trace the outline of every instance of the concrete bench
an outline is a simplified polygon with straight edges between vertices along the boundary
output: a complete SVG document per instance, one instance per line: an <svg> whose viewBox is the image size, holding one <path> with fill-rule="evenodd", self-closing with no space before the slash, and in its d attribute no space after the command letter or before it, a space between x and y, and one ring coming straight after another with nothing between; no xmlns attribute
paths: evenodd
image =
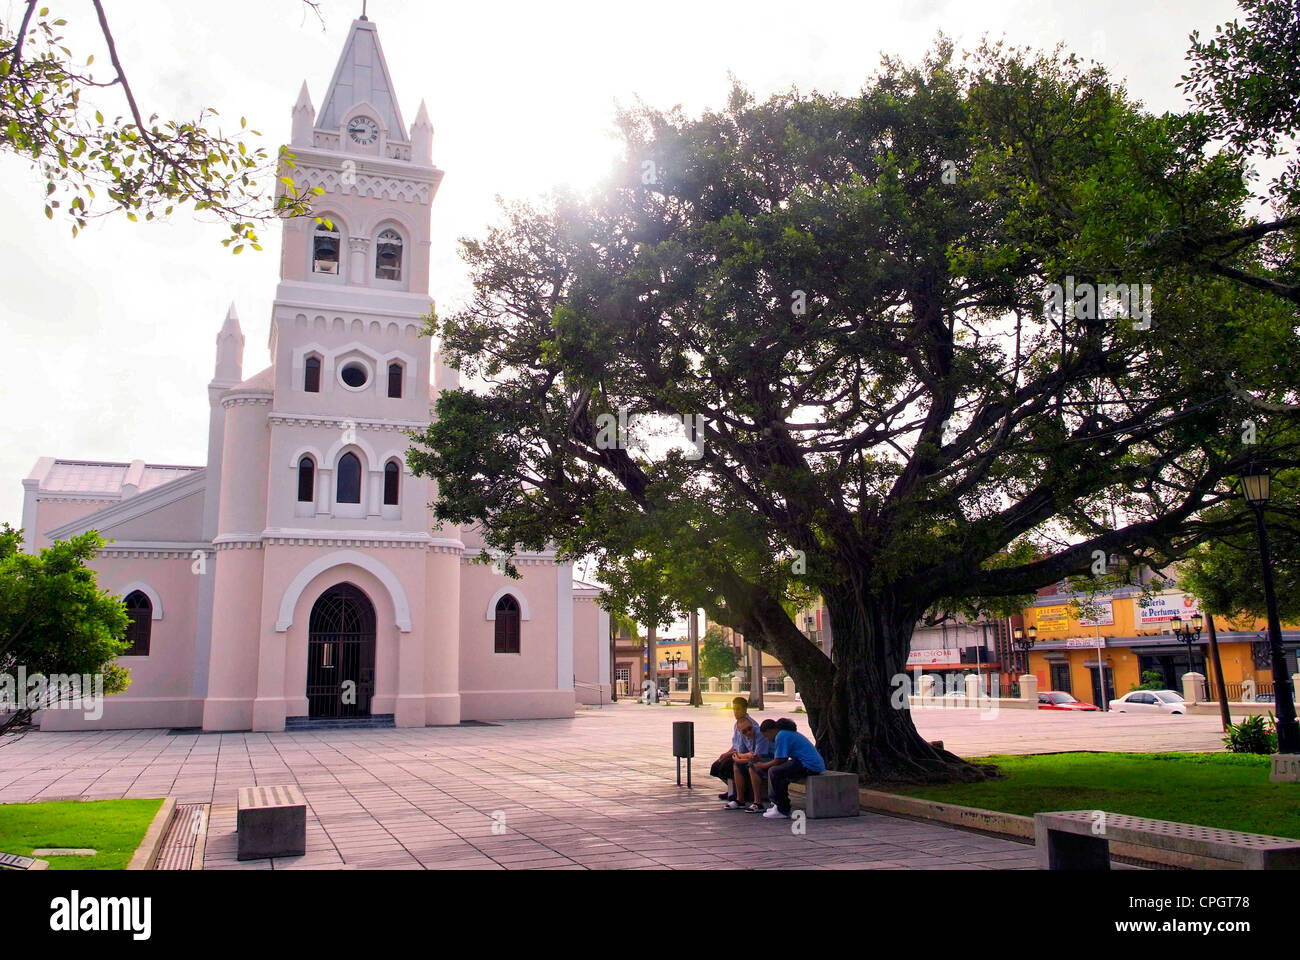
<svg viewBox="0 0 1300 960"><path fill-rule="evenodd" d="M1034 814L1035 845L1040 869L1059 870L1110 870L1109 842L1155 848L1238 863L1245 869L1300 869L1300 840L1283 838L1091 810L1041 813Z"/></svg>
<svg viewBox="0 0 1300 960"><path fill-rule="evenodd" d="M825 770L822 774L810 775L804 780L805 796L805 814L810 819L821 819L859 816L860 811L858 778L855 774Z"/></svg>
<svg viewBox="0 0 1300 960"><path fill-rule="evenodd" d="M237 821L237 860L244 860L305 855L306 838L306 800L297 786L289 785L240 788L238 792Z"/></svg>

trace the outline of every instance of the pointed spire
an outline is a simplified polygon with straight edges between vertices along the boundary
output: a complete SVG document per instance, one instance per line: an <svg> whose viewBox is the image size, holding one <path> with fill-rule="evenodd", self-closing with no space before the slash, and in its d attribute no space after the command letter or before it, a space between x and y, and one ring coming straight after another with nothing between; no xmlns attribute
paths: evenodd
<svg viewBox="0 0 1300 960"><path fill-rule="evenodd" d="M410 132L411 156L413 162L428 165L432 165L432 144L433 128L429 119L425 102L422 99Z"/></svg>
<svg viewBox="0 0 1300 960"><path fill-rule="evenodd" d="M214 380L231 383L238 383L242 378L242 356L245 339L242 331L234 302L232 300L222 326L216 338L217 347Z"/></svg>
<svg viewBox="0 0 1300 960"><path fill-rule="evenodd" d="M315 121L315 110L310 97L306 81L304 79L298 99L292 114L292 132L291 141L292 145L309 146L313 143L312 132Z"/></svg>
<svg viewBox="0 0 1300 960"><path fill-rule="evenodd" d="M372 111L386 130L388 141L405 142L407 129L402 118L375 25L366 19L356 19L351 25L316 122L316 129L337 134L358 108L364 105Z"/></svg>

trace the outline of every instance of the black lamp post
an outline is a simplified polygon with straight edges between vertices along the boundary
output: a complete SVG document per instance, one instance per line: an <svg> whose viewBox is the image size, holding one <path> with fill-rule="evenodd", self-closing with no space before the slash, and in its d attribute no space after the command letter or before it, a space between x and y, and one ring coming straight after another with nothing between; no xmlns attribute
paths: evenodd
<svg viewBox="0 0 1300 960"><path fill-rule="evenodd" d="M1300 736L1290 678L1287 674L1274 586L1269 546L1264 518L1264 508L1270 498L1270 480L1267 468L1252 463L1242 475L1241 480L1244 497L1255 513L1257 534L1260 547L1277 715L1278 752L1282 754L1300 753Z"/></svg>
<svg viewBox="0 0 1300 960"><path fill-rule="evenodd" d="M683 658L680 650L665 656L665 662L667 663L671 677L668 690L670 696L677 679L677 665L681 662Z"/></svg>
<svg viewBox="0 0 1300 960"><path fill-rule="evenodd" d="M1018 627L1013 630L1013 646L1020 653L1022 662L1022 674L1028 674L1029 668L1028 653L1035 643L1037 636L1037 627L1032 625L1026 630Z"/></svg>
<svg viewBox="0 0 1300 960"><path fill-rule="evenodd" d="M1175 614L1171 619L1171 627L1175 638L1182 641L1187 646L1188 669L1189 673L1193 671L1193 644L1199 640L1204 622L1202 616L1199 612L1194 614L1189 623L1184 623L1180 615Z"/></svg>

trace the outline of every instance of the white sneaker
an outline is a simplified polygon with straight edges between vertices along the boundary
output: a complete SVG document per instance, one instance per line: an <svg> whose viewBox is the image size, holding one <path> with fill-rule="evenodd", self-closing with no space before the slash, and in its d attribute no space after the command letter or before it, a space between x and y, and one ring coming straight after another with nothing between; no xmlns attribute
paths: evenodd
<svg viewBox="0 0 1300 960"><path fill-rule="evenodd" d="M735 800L731 800L731 801L724 805L724 809L739 809L742 805Z"/></svg>
<svg viewBox="0 0 1300 960"><path fill-rule="evenodd" d="M768 819L789 819L788 815L780 812L775 806L773 806L761 815Z"/></svg>

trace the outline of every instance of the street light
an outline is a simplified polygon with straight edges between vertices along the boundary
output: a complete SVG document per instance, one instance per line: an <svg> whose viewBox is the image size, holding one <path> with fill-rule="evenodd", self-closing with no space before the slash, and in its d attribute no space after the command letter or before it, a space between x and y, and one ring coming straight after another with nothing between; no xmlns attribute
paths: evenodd
<svg viewBox="0 0 1300 960"><path fill-rule="evenodd" d="M1202 616L1199 612L1194 614L1189 623L1184 623L1180 615L1176 614L1171 618L1171 628L1176 639L1180 640L1187 646L1188 668L1189 673L1193 671L1192 648L1194 643L1198 641L1202 632L1203 620Z"/></svg>
<svg viewBox="0 0 1300 960"><path fill-rule="evenodd" d="M1264 518L1264 508L1270 497L1270 478L1267 468L1252 463L1240 477L1245 500L1255 513L1257 535L1260 547L1277 715L1278 753L1283 754L1300 753L1300 736L1290 679L1287 674L1274 586L1269 546Z"/></svg>
<svg viewBox="0 0 1300 960"><path fill-rule="evenodd" d="M1015 628L1013 632L1013 646L1021 655L1023 663L1022 673L1028 674L1029 668L1028 653L1035 643L1037 638L1037 626L1031 625L1027 631L1019 627Z"/></svg>

